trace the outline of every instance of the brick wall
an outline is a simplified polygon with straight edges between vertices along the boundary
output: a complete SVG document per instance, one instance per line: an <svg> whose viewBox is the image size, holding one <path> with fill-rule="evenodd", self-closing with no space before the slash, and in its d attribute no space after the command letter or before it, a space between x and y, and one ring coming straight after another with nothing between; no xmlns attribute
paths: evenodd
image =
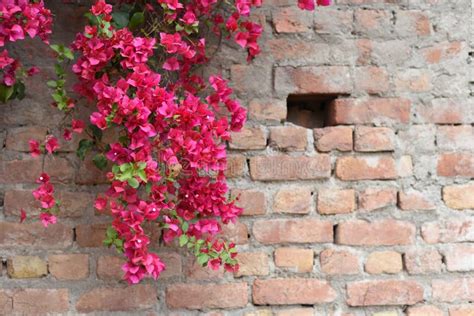
<svg viewBox="0 0 474 316"><path fill-rule="evenodd" d="M33 214L34 202L30 193L42 163L28 157L27 142L31 137L42 137L50 125L61 117L49 105L44 82L52 72L48 52L35 42L27 42L15 51L29 61L44 66L43 74L31 81L27 99L0 106L0 206L0 254L3 264L0 274L0 314L99 313L117 312L122 315L293 315L462 316L473 315L474 287L474 131L474 102L470 95L474 78L470 53L473 49L470 1L466 0L337 0L337 5L310 13L297 10L293 0L266 0L266 4L255 16L265 24L264 52L254 64L247 65L242 52L236 53L235 47L224 46L215 67L232 79L239 97L248 106L250 120L245 130L235 136L230 148L229 180L234 194L240 194L245 211L240 223L226 228L226 235L239 244L241 269L235 276L203 269L176 248L160 246L158 251L169 267L160 280L130 287L121 282L121 258L100 246L108 217L95 214L92 206L93 194L104 188L105 179L88 163L81 165L73 153L74 146L66 145L59 156L45 160L45 167L58 185L63 206L60 223L46 230L36 223L18 224L20 207ZM287 94L329 94L344 96L327 104L327 126L311 130L285 123ZM50 0L49 4L57 15L55 40L70 41L79 27L84 6Z"/></svg>

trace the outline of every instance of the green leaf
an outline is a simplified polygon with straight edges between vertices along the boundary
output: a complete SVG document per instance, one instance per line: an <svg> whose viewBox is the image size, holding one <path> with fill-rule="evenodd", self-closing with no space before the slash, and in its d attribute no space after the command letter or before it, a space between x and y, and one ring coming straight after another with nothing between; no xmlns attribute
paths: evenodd
<svg viewBox="0 0 474 316"><path fill-rule="evenodd" d="M82 160L84 160L87 153L93 146L93 141L86 139L82 139L79 143L78 148L76 152L77 156Z"/></svg>
<svg viewBox="0 0 474 316"><path fill-rule="evenodd" d="M94 125L91 124L88 126L92 133L94 137L101 141L103 134L103 133L101 129Z"/></svg>
<svg viewBox="0 0 474 316"><path fill-rule="evenodd" d="M200 253L197 257L197 261L201 266L205 266L207 263L209 259L209 256L208 255L204 253Z"/></svg>
<svg viewBox="0 0 474 316"><path fill-rule="evenodd" d="M1 84L0 87L0 101L2 101L4 103L9 100L12 95L14 91L14 87L12 86L7 86L3 84Z"/></svg>
<svg viewBox="0 0 474 316"><path fill-rule="evenodd" d="M144 23L145 18L143 12L135 12L129 22L129 28L133 29Z"/></svg>
<svg viewBox="0 0 474 316"><path fill-rule="evenodd" d="M48 82L47 80L47 85L52 88L56 88L57 86L57 82L53 80L49 80Z"/></svg>
<svg viewBox="0 0 474 316"><path fill-rule="evenodd" d="M128 181L127 181L130 186L135 189L137 189L139 187L139 183L137 179L132 177L133 178L128 179Z"/></svg>
<svg viewBox="0 0 474 316"><path fill-rule="evenodd" d="M188 241L188 236L184 234L180 236L179 239L179 246L182 247L186 245Z"/></svg>
<svg viewBox="0 0 474 316"><path fill-rule="evenodd" d="M98 154L94 156L93 160L92 160L96 167L101 170L105 170L105 169L107 166L107 161L106 157L102 154Z"/></svg>
<svg viewBox="0 0 474 316"><path fill-rule="evenodd" d="M182 226L182 228L183 232L187 232L189 228L189 224L188 222L184 222Z"/></svg>
<svg viewBox="0 0 474 316"><path fill-rule="evenodd" d="M137 173L138 177L144 182L146 183L148 180L146 174L147 173L143 170L138 170Z"/></svg>
<svg viewBox="0 0 474 316"><path fill-rule="evenodd" d="M114 239L118 237L118 234L116 230L111 226L109 226L106 231L106 236L110 238Z"/></svg>
<svg viewBox="0 0 474 316"><path fill-rule="evenodd" d="M129 13L127 12L119 12L121 11L112 13L113 20L116 28L121 29L127 26L129 22Z"/></svg>
<svg viewBox="0 0 474 316"><path fill-rule="evenodd" d="M64 48L64 52L63 55L67 58L71 60L75 59L74 58L74 55L72 51L68 48Z"/></svg>
<svg viewBox="0 0 474 316"><path fill-rule="evenodd" d="M18 81L14 86L14 97L20 100L21 100L26 96L25 93L25 86L22 81Z"/></svg>

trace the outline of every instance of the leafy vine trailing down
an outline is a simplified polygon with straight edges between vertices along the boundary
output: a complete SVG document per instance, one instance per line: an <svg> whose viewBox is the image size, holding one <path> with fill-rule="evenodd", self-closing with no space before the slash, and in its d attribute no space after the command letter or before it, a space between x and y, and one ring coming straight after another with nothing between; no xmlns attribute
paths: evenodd
<svg viewBox="0 0 474 316"><path fill-rule="evenodd" d="M157 278L165 266L157 255L149 251L150 239L146 223L157 223L162 228L164 242L169 243L177 239L180 246L190 249L195 255L199 264L217 270L222 264L228 272L238 269L235 245L224 241L218 236L222 224L235 221L242 211L227 195L228 190L224 173L226 166L226 141L230 141L230 131L240 131L246 119L246 111L232 96L232 90L220 75L212 75L206 80L195 72L196 68L207 63L211 53L206 41L210 36L234 41L247 51L249 61L261 52L257 42L263 28L249 18L252 7L259 7L262 0L236 0L232 1L210 0L122 0L113 6L102 0L98 0L86 15L89 22L82 33L78 33L70 48L58 44L49 46L57 53L56 78L47 83L53 90L54 105L66 115L60 124L64 140L71 140L73 133L86 133L88 137L80 141L77 154L82 160L89 151L95 153L93 161L98 168L105 169L111 165L107 177L111 184L108 190L96 198L95 207L98 211L111 211L113 221L106 234L105 244L116 248L125 255L127 262L123 267L125 279L131 284L137 283L146 276ZM52 16L41 0L3 0L0 4L0 48L6 43L38 36L46 43L51 32ZM18 60L11 58L5 48L0 54L0 70L3 75L0 86L0 98L4 101L24 96L24 77L38 72L36 66L25 72ZM37 180L39 186L32 194L41 204L40 219L45 226L56 223L60 205L54 197L54 188L48 175L43 172ZM65 62L75 60L72 69L79 81L74 90L79 96L84 97L96 105L89 124L74 118L75 102L65 89ZM50 134L42 141L30 140L31 155L35 157L55 153L59 147L58 138ZM102 132L107 129L117 129L119 137L109 145L102 142ZM300 9L311 10L315 8L315 0L297 0ZM317 0L317 5L329 5L329 0ZM26 213L21 209L21 223L26 219Z"/></svg>

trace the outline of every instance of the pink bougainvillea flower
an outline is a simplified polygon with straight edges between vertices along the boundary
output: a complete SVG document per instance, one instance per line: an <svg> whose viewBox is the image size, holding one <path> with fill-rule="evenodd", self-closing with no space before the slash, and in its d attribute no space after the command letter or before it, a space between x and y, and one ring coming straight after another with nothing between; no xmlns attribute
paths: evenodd
<svg viewBox="0 0 474 316"><path fill-rule="evenodd" d="M73 119L71 123L71 127L73 132L78 133L82 133L85 127L85 125L84 121L80 120Z"/></svg>
<svg viewBox="0 0 474 316"><path fill-rule="evenodd" d="M29 70L28 68L27 74L28 76L32 76L39 73L40 71L40 69L38 67L35 66L31 67Z"/></svg>
<svg viewBox="0 0 474 316"><path fill-rule="evenodd" d="M40 183L38 184L44 183L48 183L50 180L50 178L48 174L43 172L44 173L41 173L39 177L36 181L36 183Z"/></svg>
<svg viewBox="0 0 474 316"><path fill-rule="evenodd" d="M41 152L40 151L40 145L38 141L36 140L29 140L29 147L31 156L36 158L36 157L40 156Z"/></svg>
<svg viewBox="0 0 474 316"><path fill-rule="evenodd" d="M311 11L315 9L315 0L298 0L298 7L303 10L307 10ZM320 1L322 0L317 0Z"/></svg>
<svg viewBox="0 0 474 316"><path fill-rule="evenodd" d="M57 220L56 216L49 214L51 213L46 213L45 212L41 213L39 217L40 217L41 223L42 221L43 226L47 228L49 224L54 224L58 221Z"/></svg>
<svg viewBox="0 0 474 316"><path fill-rule="evenodd" d="M98 196L95 201L94 206L98 211L104 211L107 205L107 198L106 198L102 196Z"/></svg>
<svg viewBox="0 0 474 316"><path fill-rule="evenodd" d="M103 0L99 0L92 6L91 11L92 13L97 16L102 14L107 15L111 13L112 11L112 5L108 4Z"/></svg>
<svg viewBox="0 0 474 316"><path fill-rule="evenodd" d="M46 138L45 144L45 148L46 150L49 154L53 154L59 147L59 143L57 138L52 135L48 135Z"/></svg>
<svg viewBox="0 0 474 316"><path fill-rule="evenodd" d="M63 136L64 140L69 141L73 140L72 139L72 132L71 130L66 128L65 130L64 128Z"/></svg>
<svg viewBox="0 0 474 316"><path fill-rule="evenodd" d="M179 69L179 63L176 57L172 57L168 59L167 59L163 65L163 69L170 71L180 70Z"/></svg>
<svg viewBox="0 0 474 316"><path fill-rule="evenodd" d="M22 209L20 211L20 223L22 223L26 220L27 216L25 211L26 210Z"/></svg>
<svg viewBox="0 0 474 316"><path fill-rule="evenodd" d="M319 6L327 6L331 5L331 0L317 0L318 7Z"/></svg>

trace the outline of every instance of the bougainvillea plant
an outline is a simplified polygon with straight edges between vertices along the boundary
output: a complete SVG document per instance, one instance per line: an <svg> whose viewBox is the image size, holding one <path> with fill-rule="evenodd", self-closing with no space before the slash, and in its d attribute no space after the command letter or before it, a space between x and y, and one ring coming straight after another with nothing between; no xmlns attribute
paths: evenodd
<svg viewBox="0 0 474 316"><path fill-rule="evenodd" d="M125 280L133 285L148 275L156 279L165 266L157 255L149 250L151 229L161 229L164 242L169 243L174 241L193 252L199 264L216 270L222 265L230 272L238 269L235 245L220 239L221 225L235 221L242 211L229 196L224 172L226 168L226 142L230 140L230 132L240 130L245 122L247 112L233 97L228 82L217 74L205 78L196 72L197 68L208 63L213 50L208 43L213 38L233 41L246 50L250 61L261 52L258 41L263 28L250 18L251 9L261 5L261 0L122 0L113 5L98 0L86 15L88 23L69 47L59 44L50 45L57 55L56 77L47 83L52 90L54 105L65 114L60 126L64 140L70 141L73 133L85 134L76 153L82 160L90 151L94 155L93 162L99 169L106 170L110 185L107 191L97 197L95 207L98 211L110 213L114 218L103 242L108 246L113 246L126 257L127 261L123 267ZM0 48L7 43L38 36L46 43L51 32L52 15L41 0L3 0L0 4ZM0 97L4 101L25 96L23 78L39 71L36 67L26 70L4 49L0 54ZM54 195L54 188L48 175L43 172L37 180L39 187L32 193L41 205L40 219L44 226L56 223L60 206ZM79 79L74 88L75 95L86 99L95 106L89 124L76 118L76 103L65 87L65 61L73 61L72 71ZM30 140L32 157L55 154L59 148L58 135L47 135L44 140ZM116 138L111 144L102 142L103 132L109 129L115 130ZM315 0L298 0L298 6L305 10L314 10ZM328 0L318 0L317 5L329 5ZM21 210L21 222L27 215Z"/></svg>

